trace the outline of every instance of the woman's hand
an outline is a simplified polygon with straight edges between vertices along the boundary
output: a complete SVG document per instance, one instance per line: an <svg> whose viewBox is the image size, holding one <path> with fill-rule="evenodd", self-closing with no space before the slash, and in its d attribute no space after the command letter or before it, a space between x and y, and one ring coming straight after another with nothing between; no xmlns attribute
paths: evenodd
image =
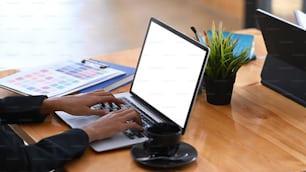
<svg viewBox="0 0 306 172"><path fill-rule="evenodd" d="M110 103L123 104L125 103L121 100L116 98L109 92L107 92L103 90L98 90L92 92L74 95L65 96L61 97L57 97L45 99L42 105L40 112L43 114L48 114L52 112L59 111L64 111L70 114L75 115L104 115L108 113L107 111L101 109L99 110L95 109L91 109L92 106L101 103L109 102Z"/></svg>
<svg viewBox="0 0 306 172"><path fill-rule="evenodd" d="M135 110L131 109L124 109L126 110L121 110L109 113L108 114L101 117L97 120L91 123L86 125L81 128L82 129L88 134L89 138L89 142L90 142L101 139L107 138L119 132L121 132L128 129L143 130L142 126L141 125L141 119L139 115Z"/></svg>
<svg viewBox="0 0 306 172"><path fill-rule="evenodd" d="M75 95L64 96L62 97L49 98L44 100L40 112L43 114L48 114L52 112L59 111L64 111L67 113L74 115L98 115L102 117L93 122L84 126L81 128L88 134L90 142L97 140L106 138L111 136L119 132L129 129L143 130L141 124L141 120L139 114L135 110L131 109L120 110L113 112L109 112L101 109L99 110L90 108L94 105L107 102L109 103L124 104L122 100L116 98L109 92L102 90L98 90L92 92Z"/></svg>

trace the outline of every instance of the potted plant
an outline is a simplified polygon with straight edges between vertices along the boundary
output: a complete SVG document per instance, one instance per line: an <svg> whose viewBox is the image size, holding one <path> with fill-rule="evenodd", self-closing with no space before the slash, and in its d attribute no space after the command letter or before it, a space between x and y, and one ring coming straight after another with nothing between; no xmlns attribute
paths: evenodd
<svg viewBox="0 0 306 172"><path fill-rule="evenodd" d="M204 82L206 90L207 101L212 104L219 105L225 105L230 103L233 87L238 69L244 64L250 61L249 54L252 47L247 47L246 49L239 51L241 53L235 53L234 50L240 38L234 40L232 32L226 35L223 32L222 23L218 24L220 25L217 31L215 25L213 22L211 32L204 31L204 39L205 43L210 49L210 53L204 76Z"/></svg>

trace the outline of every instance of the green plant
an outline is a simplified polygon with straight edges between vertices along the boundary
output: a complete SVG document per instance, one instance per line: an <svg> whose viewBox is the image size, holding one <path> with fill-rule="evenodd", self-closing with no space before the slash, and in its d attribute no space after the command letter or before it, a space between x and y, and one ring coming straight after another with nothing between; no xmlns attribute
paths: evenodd
<svg viewBox="0 0 306 172"><path fill-rule="evenodd" d="M204 30L204 37L206 44L210 49L210 53L207 66L205 72L206 77L213 79L226 79L235 77L238 70L242 65L250 61L250 59L248 56L252 47L249 47L243 50L242 50L240 54L234 54L233 51L237 44L240 39L233 39L233 35L234 34L230 33L226 36L223 35L222 23L218 24L220 25L217 31L214 22L212 25L211 34Z"/></svg>

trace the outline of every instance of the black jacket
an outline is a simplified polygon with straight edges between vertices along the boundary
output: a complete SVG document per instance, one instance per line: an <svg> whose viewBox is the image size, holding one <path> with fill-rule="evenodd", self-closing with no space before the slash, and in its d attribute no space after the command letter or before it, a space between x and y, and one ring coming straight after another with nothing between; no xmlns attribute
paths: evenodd
<svg viewBox="0 0 306 172"><path fill-rule="evenodd" d="M24 145L24 143L18 136L8 129L7 124L24 123L29 123L42 122L46 116L39 113L42 102L46 97L44 96L17 96L15 97L8 97L0 100L0 171L37 171L42 172L51 170L63 166L65 163L82 155L87 148L89 139L87 135L83 130L77 129L72 129L57 135L43 139L37 143L32 145Z"/></svg>

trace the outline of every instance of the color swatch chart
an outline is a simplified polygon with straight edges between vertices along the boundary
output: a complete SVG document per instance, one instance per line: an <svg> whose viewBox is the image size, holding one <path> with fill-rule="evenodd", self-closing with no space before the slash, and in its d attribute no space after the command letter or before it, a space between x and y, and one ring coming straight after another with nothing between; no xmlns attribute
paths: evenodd
<svg viewBox="0 0 306 172"><path fill-rule="evenodd" d="M105 75L110 71L108 70L103 70L91 67L92 66L87 66L81 63L74 63L76 64L72 64L61 67L62 68L55 67L54 70L68 75L70 76L74 76L76 78L83 80L89 80L94 78L97 77Z"/></svg>
<svg viewBox="0 0 306 172"><path fill-rule="evenodd" d="M90 86L124 74L124 72L116 70L111 68L101 69L86 65L80 62L64 62L66 63L56 64L26 71L19 72L13 75L4 78L0 80L0 85L4 86L17 91L23 93L30 95L46 95L49 97L64 95L88 86Z"/></svg>

